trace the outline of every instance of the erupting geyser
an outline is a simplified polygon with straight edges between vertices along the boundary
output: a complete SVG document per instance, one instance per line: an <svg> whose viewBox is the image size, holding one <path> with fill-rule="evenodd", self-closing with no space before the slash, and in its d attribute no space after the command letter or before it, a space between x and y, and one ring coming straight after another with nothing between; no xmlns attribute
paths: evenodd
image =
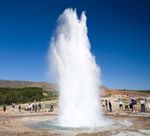
<svg viewBox="0 0 150 136"><path fill-rule="evenodd" d="M55 33L52 39L50 47L50 52L51 64L54 68L58 78L59 96L59 112L58 123L60 126L71 127L94 127L101 126L105 125L105 123L101 116L100 109L99 91L100 83L100 70L95 61L95 59L92 55L90 51L90 43L87 34L86 17L84 11L79 19L77 15L76 10L71 9L67 9L58 17L58 25Z"/></svg>

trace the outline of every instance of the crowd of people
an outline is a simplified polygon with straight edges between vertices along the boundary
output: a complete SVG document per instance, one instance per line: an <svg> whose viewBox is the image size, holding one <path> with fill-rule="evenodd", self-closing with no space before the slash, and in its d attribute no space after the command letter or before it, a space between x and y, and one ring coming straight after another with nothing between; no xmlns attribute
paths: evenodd
<svg viewBox="0 0 150 136"><path fill-rule="evenodd" d="M112 104L110 100L109 101L106 99L104 100L103 101L103 105L102 103L103 110L109 111L112 112Z"/></svg>
<svg viewBox="0 0 150 136"><path fill-rule="evenodd" d="M35 113L38 112L45 112L46 107L45 106L45 105L42 101L38 102L37 103L35 99L34 102L30 103L26 105L25 104L25 108L23 105L22 107L20 103L18 106L18 110L19 114L22 110L28 111L32 112L30 113L35 112ZM16 110L16 104L14 103L12 103L10 107L10 111L12 111L12 112ZM53 112L54 111L54 107L53 103L51 103L49 108L48 112ZM3 104L3 111L6 112L7 108L6 104Z"/></svg>
<svg viewBox="0 0 150 136"><path fill-rule="evenodd" d="M124 110L127 111L138 112L142 112L149 111L150 109L149 105L150 101L148 97L148 99L146 98L136 98L132 97L128 100L123 100L119 99L119 103L120 107L119 105L120 110L123 110L123 104L125 106Z"/></svg>
<svg viewBox="0 0 150 136"><path fill-rule="evenodd" d="M30 104L27 104L25 107L26 112L27 111L34 112L38 112L42 111L45 107L46 106L42 103L44 102L39 101L41 102L36 102L36 100L34 100L34 102Z"/></svg>
<svg viewBox="0 0 150 136"><path fill-rule="evenodd" d="M143 112L150 111L150 97L146 97L140 98L132 97L124 98L126 97L122 97L118 99L117 102L113 103L114 105L112 105L111 101L106 99L103 99L102 102L103 111L108 111L112 112L112 110L113 106L116 107L115 103L116 104L118 104L118 110L121 111L125 111L138 112L136 113L141 112Z"/></svg>
<svg viewBox="0 0 150 136"><path fill-rule="evenodd" d="M37 103L35 99L34 102L30 104L26 105L25 110L27 111L34 112L38 112L45 111L45 105L42 101L38 102ZM51 102L48 112L53 112L54 110L54 106Z"/></svg>
<svg viewBox="0 0 150 136"><path fill-rule="evenodd" d="M138 98L131 96L133 97L128 97L128 98L123 96L117 99L102 99L102 105L104 113L106 111L112 112L113 111L126 111L138 113L141 112L145 112L150 111L150 97L145 98L147 97ZM18 105L18 111L21 112L23 110L33 112L45 112L46 107L45 106L44 102L40 101L41 102L37 102L35 99L32 103L28 104L25 106L21 106L21 104ZM53 112L54 110L54 105L51 103L48 109L49 109L48 112ZM11 111L15 111L16 107L16 105L17 104L13 103L11 105ZM6 104L4 104L3 107L3 111L6 112L7 108ZM118 107L117 109L114 107Z"/></svg>

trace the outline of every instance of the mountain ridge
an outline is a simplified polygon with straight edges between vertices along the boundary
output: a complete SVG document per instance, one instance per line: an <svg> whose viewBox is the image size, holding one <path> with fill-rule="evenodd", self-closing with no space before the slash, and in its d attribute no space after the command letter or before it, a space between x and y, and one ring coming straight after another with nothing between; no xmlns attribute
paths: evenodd
<svg viewBox="0 0 150 136"><path fill-rule="evenodd" d="M44 81L40 82L29 81L19 80L0 80L0 87L3 88L1 87L12 88L17 88L32 87L40 87L44 89L45 90L54 90L52 89L56 88L56 84L53 83L43 82Z"/></svg>
<svg viewBox="0 0 150 136"><path fill-rule="evenodd" d="M32 87L39 87L44 89L45 90L52 91L56 91L58 90L57 85L57 84L45 82L44 81L38 82L31 81L15 80L0 80L0 88L17 88ZM101 94L102 96L111 95L137 95L141 94L139 95L147 95L149 92L150 94L150 90L135 90L119 89L112 89L108 87L104 86L101 86Z"/></svg>

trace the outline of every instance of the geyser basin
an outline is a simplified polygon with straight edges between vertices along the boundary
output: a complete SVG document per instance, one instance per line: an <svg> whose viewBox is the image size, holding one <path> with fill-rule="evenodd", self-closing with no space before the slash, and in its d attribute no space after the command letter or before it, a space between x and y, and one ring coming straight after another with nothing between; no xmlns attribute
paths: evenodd
<svg viewBox="0 0 150 136"><path fill-rule="evenodd" d="M29 127L34 129L37 130L47 130L51 132L56 132L60 134L64 134L67 133L72 134L77 133L75 134L84 133L92 133L103 132L119 129L126 129L132 126L134 124L132 123L133 119L131 118L120 118L117 117L113 118L108 118L112 120L113 120L113 124L112 124L105 126L100 126L96 128L85 128L81 127L83 128L66 127L59 126L57 122L54 118L51 120L47 120L34 123L30 124L28 124Z"/></svg>
<svg viewBox="0 0 150 136"><path fill-rule="evenodd" d="M95 61L94 57L90 51L90 43L87 34L86 17L84 11L81 15L79 19L77 15L76 10L71 9L67 9L58 17L58 25L55 33L52 39L50 47L50 59L51 65L54 69L56 74L59 91L59 110L58 125L65 127L73 127L77 128L81 127L86 128L86 127L91 128L95 128L101 126L106 126L110 122L105 121L101 114L100 109L99 96L100 96L99 92L100 92L99 88L101 84L100 83L100 70Z"/></svg>
<svg viewBox="0 0 150 136"><path fill-rule="evenodd" d="M118 126L121 124L115 121L114 120L113 124L110 124L106 126L102 125L104 126L95 127L97 128L82 127L75 127L77 128L73 127L68 127L60 126L58 122L56 121L58 120L48 120L46 121L42 121L35 124L31 124L27 126L30 126L32 128L42 130L46 129L48 130L50 129L54 131L58 131L63 132L61 131L68 132L75 132L73 131L78 132L96 132L110 129L118 127Z"/></svg>

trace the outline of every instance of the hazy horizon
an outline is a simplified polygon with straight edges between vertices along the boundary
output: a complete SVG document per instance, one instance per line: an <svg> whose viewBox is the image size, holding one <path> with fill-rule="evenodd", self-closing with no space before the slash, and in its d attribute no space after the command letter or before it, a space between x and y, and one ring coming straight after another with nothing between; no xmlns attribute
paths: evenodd
<svg viewBox="0 0 150 136"><path fill-rule="evenodd" d="M0 81L15 81L28 82L43 82L51 84L58 84L56 82L42 81L43 80L39 81L41 80L34 81L30 80L21 80L17 79L19 80L15 80L11 79L13 80L5 79L0 79ZM147 91L148 90L149 92L150 88L149 89L139 88L140 89L136 88L131 88L133 89L127 88L112 88L108 86L107 86L104 84L100 86L105 87L106 87L110 89L116 89L120 90L118 89L125 90L135 90L139 91L137 90Z"/></svg>

